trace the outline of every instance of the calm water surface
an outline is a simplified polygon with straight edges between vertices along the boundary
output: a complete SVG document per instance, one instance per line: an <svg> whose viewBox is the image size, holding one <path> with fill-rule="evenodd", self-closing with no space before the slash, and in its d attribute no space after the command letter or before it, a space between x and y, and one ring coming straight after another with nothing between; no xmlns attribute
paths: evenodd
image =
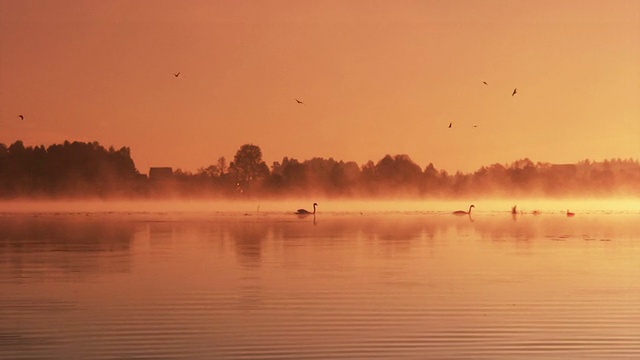
<svg viewBox="0 0 640 360"><path fill-rule="evenodd" d="M279 213L111 213L44 213L0 214L0 359L298 359L493 359L640 358L640 213L581 214L569 219L561 213L512 217L506 213L487 213L458 217L445 213L411 213L325 213L305 218Z"/></svg>

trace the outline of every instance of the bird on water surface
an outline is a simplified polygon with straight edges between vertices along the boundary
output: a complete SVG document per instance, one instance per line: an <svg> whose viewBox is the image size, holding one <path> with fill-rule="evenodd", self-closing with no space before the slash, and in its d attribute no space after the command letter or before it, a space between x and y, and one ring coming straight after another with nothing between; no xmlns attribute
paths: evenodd
<svg viewBox="0 0 640 360"><path fill-rule="evenodd" d="M296 212L296 214L301 215L308 215L313 214L314 216L316 212L316 208L318 205L317 203L313 203L313 212L311 212L305 209L298 209Z"/></svg>
<svg viewBox="0 0 640 360"><path fill-rule="evenodd" d="M517 88L514 88L513 93L512 91L512 95L513 97L516 93L517 95Z"/></svg>
<svg viewBox="0 0 640 360"><path fill-rule="evenodd" d="M471 209L475 207L474 205L470 205L469 210L466 212L462 210L454 211L453 214L456 215L471 215Z"/></svg>
<svg viewBox="0 0 640 360"><path fill-rule="evenodd" d="M22 115L18 115L18 117L22 120L24 120L24 116Z"/></svg>
<svg viewBox="0 0 640 360"><path fill-rule="evenodd" d="M567 217L571 217L575 216L575 213L571 212L567 209L566 214Z"/></svg>
<svg viewBox="0 0 640 360"><path fill-rule="evenodd" d="M304 106L304 102L300 100L296 99L294 100L299 104L303 104Z"/></svg>

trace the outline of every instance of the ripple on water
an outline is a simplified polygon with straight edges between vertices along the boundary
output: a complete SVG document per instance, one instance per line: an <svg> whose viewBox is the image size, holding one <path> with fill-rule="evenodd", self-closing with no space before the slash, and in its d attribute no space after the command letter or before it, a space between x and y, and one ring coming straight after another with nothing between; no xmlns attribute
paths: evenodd
<svg viewBox="0 0 640 360"><path fill-rule="evenodd" d="M0 245L0 359L145 359L307 359L352 358L387 359L640 358L640 291L639 244L637 225L602 220L580 223L590 228L573 227L580 219L565 227L563 217L518 221L493 215L490 221L463 222L440 214L410 214L397 221L380 214L369 218L337 215L312 223L279 219L242 222L232 215L205 221L171 220L170 226L156 224L167 216L139 219L124 226L116 222L102 226L66 224L53 241L30 226L10 227L11 240ZM83 230L86 236L65 236L76 229Z"/></svg>

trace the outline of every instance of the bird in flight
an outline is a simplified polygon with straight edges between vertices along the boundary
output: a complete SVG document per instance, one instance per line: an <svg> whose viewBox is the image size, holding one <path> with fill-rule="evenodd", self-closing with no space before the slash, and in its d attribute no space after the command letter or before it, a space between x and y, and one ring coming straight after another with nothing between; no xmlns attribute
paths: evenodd
<svg viewBox="0 0 640 360"><path fill-rule="evenodd" d="M18 117L22 120L24 120L24 116L22 115L18 115Z"/></svg>
<svg viewBox="0 0 640 360"><path fill-rule="evenodd" d="M181 72L179 72L172 74L176 77L179 77L180 73Z"/></svg>
<svg viewBox="0 0 640 360"><path fill-rule="evenodd" d="M451 121L448 127L449 128L453 127L452 126L452 122Z"/></svg>
<svg viewBox="0 0 640 360"><path fill-rule="evenodd" d="M294 100L299 104L304 104L304 102L297 99Z"/></svg>
<svg viewBox="0 0 640 360"><path fill-rule="evenodd" d="M514 96L517 92L517 88L514 88L513 93L512 91L512 96Z"/></svg>
<svg viewBox="0 0 640 360"><path fill-rule="evenodd" d="M489 84L485 81L483 81L484 86L485 85L487 85Z"/></svg>

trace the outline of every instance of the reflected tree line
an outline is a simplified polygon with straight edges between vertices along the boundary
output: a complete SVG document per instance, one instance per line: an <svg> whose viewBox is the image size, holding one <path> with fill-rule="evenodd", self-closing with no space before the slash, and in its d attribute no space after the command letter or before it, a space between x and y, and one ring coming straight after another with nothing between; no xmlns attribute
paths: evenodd
<svg viewBox="0 0 640 360"><path fill-rule="evenodd" d="M429 164L423 168L406 155L386 155L377 162L369 161L362 165L349 161L319 158L301 161L287 157L268 166L263 159L260 147L252 144L241 145L231 162L221 156L214 164L201 168L195 173L167 168L145 175L137 171L128 146L117 150L112 147L106 149L98 143L69 142L48 146L25 147L20 140L8 146L0 143L0 197L7 198L31 197L165 197L170 196L239 198L253 196L265 197L316 196L354 198L385 197L463 197L481 195L591 196L628 195L640 195L640 163L633 159L614 159L598 162L586 160L573 164L535 163L528 159L522 159L509 164L495 164L484 166L472 173L448 173Z"/></svg>
<svg viewBox="0 0 640 360"><path fill-rule="evenodd" d="M135 224L130 222L110 221L104 220L92 221L85 215L78 215L74 217L64 217L50 214L44 215L5 216L0 218L0 271L4 267L13 273L13 278L19 281L30 279L61 277L80 277L88 274L123 273L130 270L130 252L135 230ZM107 252L110 256L99 256Z"/></svg>

